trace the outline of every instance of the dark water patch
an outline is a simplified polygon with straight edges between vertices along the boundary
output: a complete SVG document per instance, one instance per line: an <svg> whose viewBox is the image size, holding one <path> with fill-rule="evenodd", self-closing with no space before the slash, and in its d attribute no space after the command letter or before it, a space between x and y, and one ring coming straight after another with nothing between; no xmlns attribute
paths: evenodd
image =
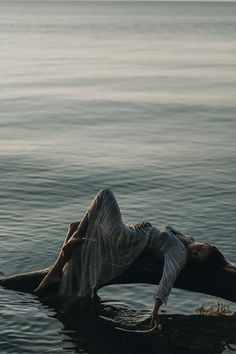
<svg viewBox="0 0 236 354"><path fill-rule="evenodd" d="M69 348L77 351L107 353L112 346L115 353L144 353L148 350L151 354L157 351L163 353L179 352L186 353L220 353L231 346L235 344L235 320L233 316L227 317L188 316L178 315L161 315L161 319L162 327L161 331L140 333L139 331L149 328L150 320L149 313L140 311L135 311L123 304L109 301L95 304L80 302L65 305L57 303L53 300L54 315L52 311L52 317L60 321L63 327L60 333L64 334L63 345L64 349ZM43 302L45 307L52 307L52 300L45 299ZM129 329L128 333L125 329Z"/></svg>

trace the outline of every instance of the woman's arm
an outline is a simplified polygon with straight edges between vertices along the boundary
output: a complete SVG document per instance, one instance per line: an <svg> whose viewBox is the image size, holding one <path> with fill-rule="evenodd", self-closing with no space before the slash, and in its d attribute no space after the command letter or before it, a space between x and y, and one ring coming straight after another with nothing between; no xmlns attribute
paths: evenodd
<svg viewBox="0 0 236 354"><path fill-rule="evenodd" d="M151 325L158 325L160 321L159 320L158 313L159 309L162 304L162 302L158 297L154 302L153 304L152 315Z"/></svg>
<svg viewBox="0 0 236 354"><path fill-rule="evenodd" d="M158 322L158 313L160 306L164 303L166 303L171 290L180 272L183 268L186 262L187 257L186 253L181 250L172 249L165 254L163 272L162 277L156 290L154 294L154 301L152 313L152 322Z"/></svg>

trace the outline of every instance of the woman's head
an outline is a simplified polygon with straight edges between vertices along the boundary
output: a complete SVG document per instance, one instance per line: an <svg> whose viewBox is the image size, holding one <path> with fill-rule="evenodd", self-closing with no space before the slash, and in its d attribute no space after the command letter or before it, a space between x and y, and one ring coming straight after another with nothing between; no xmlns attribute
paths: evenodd
<svg viewBox="0 0 236 354"><path fill-rule="evenodd" d="M196 243L194 242L187 247L190 260L191 261L193 262L201 265L205 265L212 268L218 268L223 267L229 265L229 263L225 258L221 252L214 246L208 243Z"/></svg>

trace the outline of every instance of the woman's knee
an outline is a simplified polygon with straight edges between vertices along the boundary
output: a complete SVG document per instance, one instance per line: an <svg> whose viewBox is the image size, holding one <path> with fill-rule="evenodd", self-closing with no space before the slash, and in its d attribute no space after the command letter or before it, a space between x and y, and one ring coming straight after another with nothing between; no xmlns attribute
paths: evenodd
<svg viewBox="0 0 236 354"><path fill-rule="evenodd" d="M99 195L103 196L102 197L106 196L113 195L113 194L111 190L107 188L104 188L100 190L98 194Z"/></svg>
<svg viewBox="0 0 236 354"><path fill-rule="evenodd" d="M93 212L94 214L94 210L99 210L101 209L103 205L105 200L106 200L108 195L110 194L110 190L105 188L103 189L101 189L96 195L91 204L87 210L89 216L90 218Z"/></svg>
<svg viewBox="0 0 236 354"><path fill-rule="evenodd" d="M103 188L105 189L101 189L98 193L95 199L98 201L103 202L106 200L110 198L114 198L114 196L111 190L107 188Z"/></svg>

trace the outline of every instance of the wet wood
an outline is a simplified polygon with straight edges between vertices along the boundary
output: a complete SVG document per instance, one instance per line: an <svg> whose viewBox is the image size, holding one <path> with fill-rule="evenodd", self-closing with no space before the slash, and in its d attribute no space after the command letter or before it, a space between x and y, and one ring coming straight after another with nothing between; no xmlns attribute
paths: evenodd
<svg viewBox="0 0 236 354"><path fill-rule="evenodd" d="M216 270L209 270L204 268L187 265L180 274L174 286L175 287L181 289L202 293L211 295L235 302L236 302L236 268L224 268ZM162 274L163 264L156 258L146 254L141 254L129 268L117 278L103 286L114 284L140 283L157 284L161 278ZM49 268L33 272L2 278L0 280L0 286L13 290L32 293L37 286L50 269ZM55 286L48 290L53 293L57 290Z"/></svg>

